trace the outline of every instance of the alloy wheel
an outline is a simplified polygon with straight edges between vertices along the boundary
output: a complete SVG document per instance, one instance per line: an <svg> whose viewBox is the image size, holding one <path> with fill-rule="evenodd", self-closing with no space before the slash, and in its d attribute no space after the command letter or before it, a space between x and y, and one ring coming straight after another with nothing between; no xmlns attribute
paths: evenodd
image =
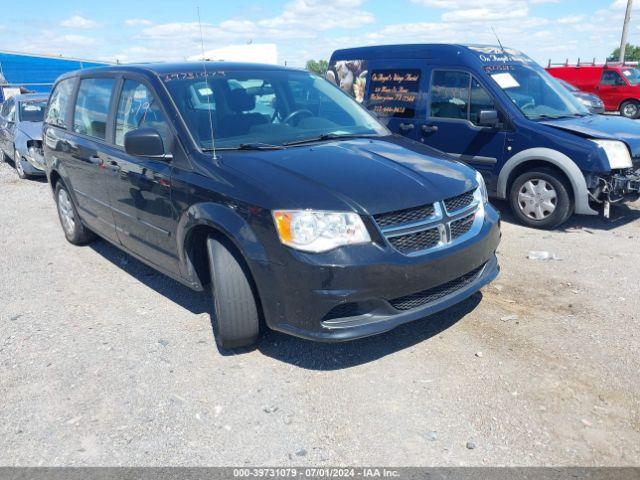
<svg viewBox="0 0 640 480"><path fill-rule="evenodd" d="M75 216L72 204L68 194L65 189L60 189L58 196L58 209L61 221L63 228L68 235L73 235L75 230Z"/></svg>
<svg viewBox="0 0 640 480"><path fill-rule="evenodd" d="M524 183L520 188L518 195L518 204L521 211L529 218L536 220L544 220L553 214L557 206L557 192L552 184L543 179L531 179Z"/></svg>
<svg viewBox="0 0 640 480"><path fill-rule="evenodd" d="M623 113L625 117L634 118L637 116L638 112L638 107L639 106L634 103L629 103L625 105L623 109Z"/></svg>

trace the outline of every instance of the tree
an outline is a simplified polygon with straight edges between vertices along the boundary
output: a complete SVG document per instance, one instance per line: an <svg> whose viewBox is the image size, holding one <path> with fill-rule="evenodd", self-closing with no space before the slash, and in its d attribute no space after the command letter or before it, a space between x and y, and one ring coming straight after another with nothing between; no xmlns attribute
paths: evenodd
<svg viewBox="0 0 640 480"><path fill-rule="evenodd" d="M640 46L636 46L628 43L627 42L625 52L625 61L640 61ZM618 47L610 55L607 60L610 61L619 61L620 48Z"/></svg>
<svg viewBox="0 0 640 480"><path fill-rule="evenodd" d="M324 60L309 60L306 64L306 69L311 72L318 74L316 75L324 76L328 69L328 61Z"/></svg>

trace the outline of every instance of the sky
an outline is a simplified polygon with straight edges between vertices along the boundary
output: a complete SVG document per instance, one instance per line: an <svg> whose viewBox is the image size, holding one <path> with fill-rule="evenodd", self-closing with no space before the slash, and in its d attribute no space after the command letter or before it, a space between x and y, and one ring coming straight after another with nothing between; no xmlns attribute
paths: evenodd
<svg viewBox="0 0 640 480"><path fill-rule="evenodd" d="M619 44L626 0L283 0L248 1L244 0L206 1L139 0L133 1L112 0L100 2L69 0L58 2L30 0L27 8L4 9L0 29L0 50L62 55L77 58L127 62L181 60L199 54L201 50L198 7L206 51L232 44L273 43L278 45L279 63L302 67L308 59L328 59L334 49L364 45L398 43L496 43L492 27L504 45L521 50L540 63L596 58L602 62ZM640 43L640 1L636 0L628 38L630 43Z"/></svg>

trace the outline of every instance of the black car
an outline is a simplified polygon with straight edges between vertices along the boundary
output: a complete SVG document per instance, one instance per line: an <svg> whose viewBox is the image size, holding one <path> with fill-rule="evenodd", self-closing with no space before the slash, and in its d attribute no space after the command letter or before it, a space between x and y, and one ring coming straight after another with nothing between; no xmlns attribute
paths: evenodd
<svg viewBox="0 0 640 480"><path fill-rule="evenodd" d="M44 151L48 180L53 188L64 233L71 243L84 244L98 235L156 269L198 291L211 284L216 341L223 349L250 345L257 340L262 326L319 341L342 341L379 333L458 303L495 278L499 272L495 252L500 238L499 215L488 202L483 180L474 170L428 147L393 135L372 116L336 86L308 72L271 66L210 62L203 64L172 64L110 67L83 70L58 78L50 99L44 125Z"/></svg>

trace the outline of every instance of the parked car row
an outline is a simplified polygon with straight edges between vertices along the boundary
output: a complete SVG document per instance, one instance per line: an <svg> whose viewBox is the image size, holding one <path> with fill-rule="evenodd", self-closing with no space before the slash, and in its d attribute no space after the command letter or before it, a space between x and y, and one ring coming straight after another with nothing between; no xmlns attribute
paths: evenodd
<svg viewBox="0 0 640 480"><path fill-rule="evenodd" d="M523 54L503 48L449 45L410 45L339 50L332 56L329 82L306 71L250 64L214 63L122 65L82 70L58 78L44 114L41 152L33 134L27 142L27 155L42 159L65 236L72 244L86 244L98 235L147 264L197 291L210 284L216 340L223 349L255 344L264 326L315 341L342 341L376 334L441 310L467 298L499 274L496 252L500 237L500 217L488 197L507 198L521 222L540 228L556 227L574 213L597 214L596 209L639 197L640 174L632 159L638 157L636 124L626 119L593 116L574 96ZM7 117L22 101L17 97L2 115L18 124L22 114Z"/></svg>

